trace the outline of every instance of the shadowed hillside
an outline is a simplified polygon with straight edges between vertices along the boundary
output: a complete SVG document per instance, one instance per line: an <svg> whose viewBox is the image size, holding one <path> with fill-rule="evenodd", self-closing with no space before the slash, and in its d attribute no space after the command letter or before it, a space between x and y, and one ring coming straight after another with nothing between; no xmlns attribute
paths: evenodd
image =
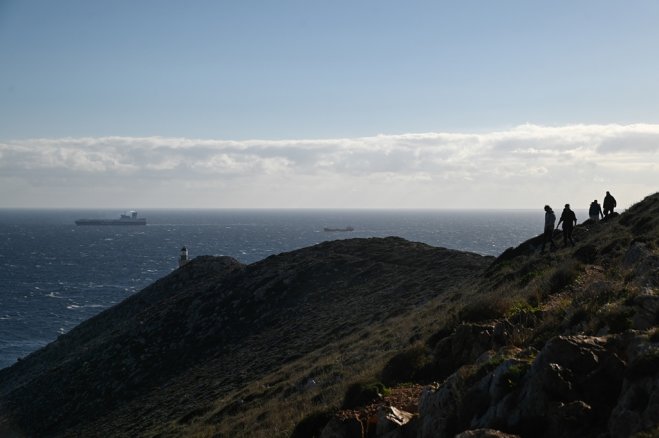
<svg viewBox="0 0 659 438"><path fill-rule="evenodd" d="M286 419L261 413L260 424L241 424L241 416L259 406L280 404L280 400L299 401L322 386L326 394L315 400L316 405L332 405L354 375L383 359L389 354L428 334L433 325L421 326L414 315L424 309L434 310L438 299L449 302L450 293L489 266L493 258L427 246L397 238L334 241L275 256L247 266L227 257L200 257L114 307L89 320L13 366L0 371L0 392L4 432L24 436L149 436L160 433L164 436L189 435L201 422L212 430L226 429L227 435L285 436L298 418L288 413ZM273 424L282 430L273 433Z"/></svg>
<svg viewBox="0 0 659 438"><path fill-rule="evenodd" d="M475 283L476 294L462 297L458 312L424 342L399 352L365 381L347 391L342 410L308 415L297 427L293 436L350 437L562 437L659 437L659 192L632 207L628 211L597 223L588 220L574 231L576 246L541 253L542 239L540 235L502 253Z"/></svg>

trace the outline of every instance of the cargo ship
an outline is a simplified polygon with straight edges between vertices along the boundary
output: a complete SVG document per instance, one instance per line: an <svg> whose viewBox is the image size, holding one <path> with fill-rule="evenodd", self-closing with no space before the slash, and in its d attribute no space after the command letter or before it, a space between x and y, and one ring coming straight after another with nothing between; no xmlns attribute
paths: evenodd
<svg viewBox="0 0 659 438"><path fill-rule="evenodd" d="M349 232L354 231L354 228L350 226L348 226L344 228L327 228L329 227L324 228L324 231L327 232Z"/></svg>
<svg viewBox="0 0 659 438"><path fill-rule="evenodd" d="M75 221L75 225L146 225L146 218L138 218L138 215L136 211L130 211L121 215L119 219L80 219Z"/></svg>

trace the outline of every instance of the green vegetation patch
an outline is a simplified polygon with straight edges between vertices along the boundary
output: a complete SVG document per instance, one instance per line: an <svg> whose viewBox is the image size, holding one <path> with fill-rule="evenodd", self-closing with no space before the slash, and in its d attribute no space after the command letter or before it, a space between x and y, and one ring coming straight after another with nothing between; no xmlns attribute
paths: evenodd
<svg viewBox="0 0 659 438"><path fill-rule="evenodd" d="M460 367L457 371L460 378L464 381L466 386L469 386L475 384L487 375L491 373L504 362L513 358L513 354L506 354L506 350L501 350L487 361L481 364L470 364ZM524 361L512 366L514 367L518 366L524 368L524 374L529 367L537 352L531 354L529 349L529 352L523 360ZM510 379L514 381L514 376L518 375L518 370L513 370ZM507 375L504 376L508 379Z"/></svg>
<svg viewBox="0 0 659 438"><path fill-rule="evenodd" d="M508 297L504 296L491 294L486 296L480 297L465 305L460 311L458 316L460 321L467 322L481 322L504 317L510 308L512 300Z"/></svg>
<svg viewBox="0 0 659 438"><path fill-rule="evenodd" d="M548 280L548 285L549 293L553 294L561 291L574 282L578 275L578 267L576 263L572 262L565 262L557 268L551 275Z"/></svg>
<svg viewBox="0 0 659 438"><path fill-rule="evenodd" d="M381 375L382 381L386 385L391 386L405 382L420 381L427 381L432 378L433 367L432 366L433 358L432 353L428 348L423 345L418 345L401 352L392 357L387 363L383 369Z"/></svg>
<svg viewBox="0 0 659 438"><path fill-rule="evenodd" d="M619 304L617 305L613 304L604 307L600 315L602 320L609 328L611 333L621 333L632 327L632 318L634 314L633 309Z"/></svg>
<svg viewBox="0 0 659 438"><path fill-rule="evenodd" d="M523 378L529 369L531 364L524 362L521 363L517 363L510 366L502 377L501 381L507 390L512 391L518 388Z"/></svg>
<svg viewBox="0 0 659 438"><path fill-rule="evenodd" d="M505 316L510 319L524 315L535 314L542 312L540 308L522 300L517 300L512 303L506 313Z"/></svg>

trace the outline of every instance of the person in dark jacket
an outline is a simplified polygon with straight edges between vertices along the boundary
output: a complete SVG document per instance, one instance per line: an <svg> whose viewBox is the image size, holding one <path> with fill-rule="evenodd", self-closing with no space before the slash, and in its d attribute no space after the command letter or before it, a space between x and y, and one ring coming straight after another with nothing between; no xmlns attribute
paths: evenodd
<svg viewBox="0 0 659 438"><path fill-rule="evenodd" d="M590 204L589 211L589 215L590 219L596 222L601 218L604 216L600 205L597 200L595 200Z"/></svg>
<svg viewBox="0 0 659 438"><path fill-rule="evenodd" d="M563 223L563 228L562 226L564 241L564 245L566 248L569 240L572 246L576 246L572 237L573 230L576 225L577 221L575 213L570 209L570 204L565 204L565 207L558 222L557 226Z"/></svg>
<svg viewBox="0 0 659 438"><path fill-rule="evenodd" d="M614 209L617 205L615 198L611 195L609 191L607 191L605 197L603 201L603 214L606 218L609 214L613 213Z"/></svg>
<svg viewBox="0 0 659 438"><path fill-rule="evenodd" d="M550 249L555 250L556 246L553 240L553 236L555 225L556 217L553 211L549 205L545 205L544 209L545 211L545 223L544 227L543 240L542 251L544 252L547 241L550 243Z"/></svg>

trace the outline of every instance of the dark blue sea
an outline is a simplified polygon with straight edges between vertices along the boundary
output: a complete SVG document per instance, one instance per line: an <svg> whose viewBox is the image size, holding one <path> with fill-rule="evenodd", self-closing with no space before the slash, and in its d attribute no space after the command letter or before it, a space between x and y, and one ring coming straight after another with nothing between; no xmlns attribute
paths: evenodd
<svg viewBox="0 0 659 438"><path fill-rule="evenodd" d="M180 248L185 244L192 258L199 255L226 255L248 264L274 254L293 250L331 239L396 236L437 246L474 252L486 255L495 255L541 232L544 218L544 211L449 211L297 210L151 210L138 212L149 221L147 226L75 226L74 221L80 218L117 218L122 211L78 210L0 210L0 369L13 364L16 360L45 345L86 319L123 300L176 268ZM324 227L341 227L352 226L355 231L347 233L322 231Z"/></svg>

